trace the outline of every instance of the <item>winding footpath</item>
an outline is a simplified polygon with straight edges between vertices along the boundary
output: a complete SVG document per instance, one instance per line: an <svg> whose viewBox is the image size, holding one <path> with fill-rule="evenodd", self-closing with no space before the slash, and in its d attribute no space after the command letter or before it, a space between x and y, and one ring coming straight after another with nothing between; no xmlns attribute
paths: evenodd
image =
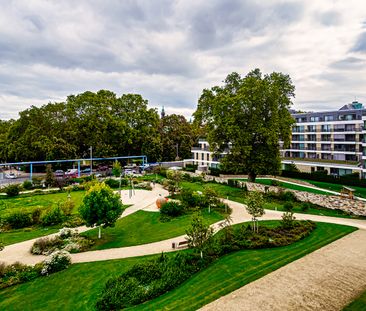
<svg viewBox="0 0 366 311"><path fill-rule="evenodd" d="M279 269L203 307L202 310L272 310L340 310L366 289L366 220L361 220L304 214L295 214L296 219L347 225L361 229L346 236ZM185 235L152 243L134 246L84 252L71 255L73 263L91 262L140 256L174 251L171 244L185 240ZM129 191L122 191L121 196L124 204L132 204L124 211L122 218L140 210L158 212L155 202L159 195L166 196L167 192L158 185L151 191L136 190L136 194L131 197ZM36 239L6 246L0 254L0 261L10 264L17 261L27 264L34 264L41 261L46 257L32 255L29 250ZM245 211L245 205L228 200L224 200L232 209L231 219L234 224L250 221L252 217ZM266 210L266 214L260 220L266 220L281 219L282 212L270 210ZM221 221L212 225L216 232L220 227ZM86 227L79 227L79 233L91 229Z"/></svg>

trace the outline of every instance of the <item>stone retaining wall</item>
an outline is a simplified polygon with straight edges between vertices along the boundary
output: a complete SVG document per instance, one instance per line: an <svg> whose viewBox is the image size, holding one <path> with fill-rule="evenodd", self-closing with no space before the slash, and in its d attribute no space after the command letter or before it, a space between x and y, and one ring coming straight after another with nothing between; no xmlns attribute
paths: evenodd
<svg viewBox="0 0 366 311"><path fill-rule="evenodd" d="M242 186L246 185L248 191L258 191L262 192L271 191L276 192L284 191L288 191L293 192L298 200L304 202L309 202L326 208L333 209L338 209L355 215L362 216L366 216L366 203L362 201L358 200L354 200L342 197L341 196L316 194L308 192L281 188L282 187L268 186L260 184L247 182L243 182Z"/></svg>

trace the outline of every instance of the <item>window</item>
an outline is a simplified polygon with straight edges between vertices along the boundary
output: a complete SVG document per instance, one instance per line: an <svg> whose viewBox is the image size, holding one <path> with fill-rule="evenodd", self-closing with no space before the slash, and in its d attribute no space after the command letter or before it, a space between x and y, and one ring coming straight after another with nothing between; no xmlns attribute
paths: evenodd
<svg viewBox="0 0 366 311"><path fill-rule="evenodd" d="M207 153L207 161L209 161L209 153Z"/></svg>
<svg viewBox="0 0 366 311"><path fill-rule="evenodd" d="M321 130L323 132L331 132L331 125L322 125Z"/></svg>
<svg viewBox="0 0 366 311"><path fill-rule="evenodd" d="M314 125L309 125L307 128L308 132L316 132L316 126Z"/></svg>
<svg viewBox="0 0 366 311"><path fill-rule="evenodd" d="M310 118L310 122L317 122L321 121L321 118L318 116L313 116L311 117Z"/></svg>
<svg viewBox="0 0 366 311"><path fill-rule="evenodd" d="M324 117L324 121L333 121L334 119L333 115L327 115Z"/></svg>

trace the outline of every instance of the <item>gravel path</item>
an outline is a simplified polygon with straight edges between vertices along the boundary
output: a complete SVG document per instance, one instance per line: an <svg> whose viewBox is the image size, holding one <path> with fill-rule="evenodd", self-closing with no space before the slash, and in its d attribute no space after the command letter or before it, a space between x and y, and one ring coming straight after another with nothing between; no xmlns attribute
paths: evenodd
<svg viewBox="0 0 366 311"><path fill-rule="evenodd" d="M366 289L366 230L359 230L320 249L269 274L205 306L201 310L207 311L226 310L256 310L260 311L293 310L317 310L328 311L341 310Z"/></svg>

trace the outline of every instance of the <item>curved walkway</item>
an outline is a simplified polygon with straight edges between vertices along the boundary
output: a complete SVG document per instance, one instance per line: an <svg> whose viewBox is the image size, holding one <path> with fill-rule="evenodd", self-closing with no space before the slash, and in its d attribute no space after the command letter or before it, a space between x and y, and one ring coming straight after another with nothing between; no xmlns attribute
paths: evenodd
<svg viewBox="0 0 366 311"><path fill-rule="evenodd" d="M164 197L168 195L167 191L161 187L154 187L152 191L142 190L135 190L135 194L130 197L130 193L129 190L121 190L121 197L123 204L130 205L122 214L121 218L125 217L139 210L143 210L154 211L156 205L156 200L160 195ZM0 252L0 262L4 262L7 264L11 264L17 261L26 264L31 264L33 265L44 260L47 256L37 255L31 255L30 250L33 244L33 243L41 237L6 246L3 251ZM82 226L73 229L77 229L79 233L92 229L90 227ZM49 237L55 236L57 233L46 236ZM73 258L76 254L72 254Z"/></svg>
<svg viewBox="0 0 366 311"><path fill-rule="evenodd" d="M174 251L172 248L172 242L176 243L185 240L185 235L180 236L152 243L134 246L91 251L73 254L71 254L73 264L74 263L91 262L148 255ZM29 250L36 239L34 239L11 245L6 246L0 254L0 261L7 263L13 263L17 261L27 264L35 264L45 259L45 256L40 256L32 255ZM166 191L157 185L152 191L135 190L141 192L130 200L128 190L122 191L122 196L124 204L134 204L125 210L122 217L129 215L139 210L154 210L155 201L159 194L167 195ZM353 226L366 230L366 220L360 220L304 214L295 214L296 218L300 220L309 220L339 224ZM252 217L245 211L245 205L243 204L228 200L224 200L232 209L231 219L234 224L250 221ZM260 220L266 220L281 219L282 212L270 210L266 210L266 214ZM91 229L86 227L79 227L79 233ZM221 221L212 225L217 232Z"/></svg>
<svg viewBox="0 0 366 311"><path fill-rule="evenodd" d="M210 303L201 309L205 311L228 310L268 311L297 310L319 310L328 311L341 310L366 289L366 230L359 230L340 239L289 264Z"/></svg>

